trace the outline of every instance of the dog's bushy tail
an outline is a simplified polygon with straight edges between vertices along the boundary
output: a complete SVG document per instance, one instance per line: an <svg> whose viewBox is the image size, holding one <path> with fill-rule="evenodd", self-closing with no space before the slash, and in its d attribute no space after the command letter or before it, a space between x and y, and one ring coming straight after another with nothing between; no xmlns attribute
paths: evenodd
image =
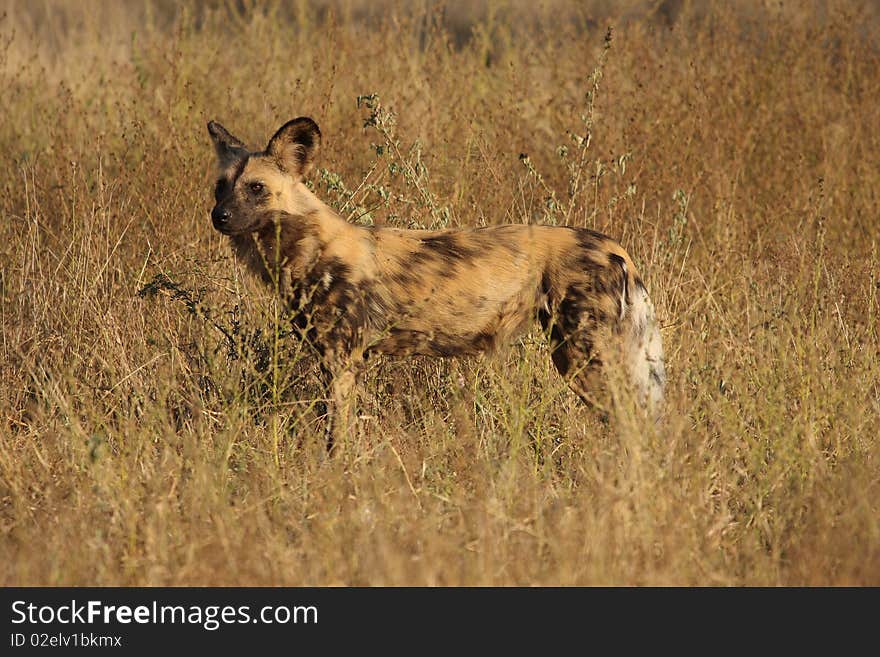
<svg viewBox="0 0 880 657"><path fill-rule="evenodd" d="M620 304L620 318L623 341L623 354L630 381L639 402L655 412L659 411L663 401L666 378L662 340L653 304L645 287L632 264L628 264L621 258L617 260L621 267L623 282Z"/></svg>
<svg viewBox="0 0 880 657"><path fill-rule="evenodd" d="M663 401L666 378L663 347L659 327L656 318L653 304L642 282L637 282L631 295L628 331L625 333L627 362L631 379L639 397L639 401L656 411L660 409Z"/></svg>

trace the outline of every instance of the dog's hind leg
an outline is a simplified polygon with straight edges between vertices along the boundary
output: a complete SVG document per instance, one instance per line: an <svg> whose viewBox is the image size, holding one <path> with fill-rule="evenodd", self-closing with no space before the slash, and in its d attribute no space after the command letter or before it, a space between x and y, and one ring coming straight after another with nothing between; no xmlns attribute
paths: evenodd
<svg viewBox="0 0 880 657"><path fill-rule="evenodd" d="M557 370L566 381L571 390L576 393L586 405L604 414L608 411L607 386L604 380L603 363L594 349L589 335L585 333L570 335L564 342L552 347L552 360Z"/></svg>
<svg viewBox="0 0 880 657"><path fill-rule="evenodd" d="M559 315L552 316L548 313L542 313L539 318L544 329L548 334L552 360L556 369L569 386L581 399L588 406L602 411L606 410L605 389L602 378L602 362L596 349L595 331L588 327L580 325L579 321Z"/></svg>
<svg viewBox="0 0 880 657"><path fill-rule="evenodd" d="M549 336L554 365L573 391L588 405L602 411L610 411L613 391L627 389L640 406L656 414L662 402L666 376L661 338L653 307L644 286L639 282L621 286L617 307L612 310L606 298L598 297L590 290L570 287L565 298L558 304L553 315L548 312L540 317Z"/></svg>

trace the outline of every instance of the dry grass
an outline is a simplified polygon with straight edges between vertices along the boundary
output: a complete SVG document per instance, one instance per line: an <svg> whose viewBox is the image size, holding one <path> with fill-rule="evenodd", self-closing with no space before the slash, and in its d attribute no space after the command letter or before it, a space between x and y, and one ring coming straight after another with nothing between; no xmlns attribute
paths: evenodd
<svg viewBox="0 0 880 657"><path fill-rule="evenodd" d="M853 4L786 5L746 3L625 2L548 3L535 10L493 1L469 10L411 6L365 15L367 3L291 4L263 13L248 3L206 2L189 12L173 13L171 3L6 3L0 27L0 153L5 164L0 199L0 434L0 583L140 585L221 584L686 584L880 584L880 243L880 65L878 15ZM310 356L285 335L271 296L243 274L209 221L213 156L204 125L212 117L258 145L283 121L300 114L315 116L326 136L315 189L353 219L394 224L565 222L617 235L640 265L662 317L670 377L667 419L657 430L623 415L603 425L560 383L537 333L493 358L458 362L381 360L370 366L358 444L340 459L325 460L312 406L319 392ZM604 65L600 66L606 24L617 27ZM584 134L591 123L591 141L582 156L570 133ZM370 110L357 96L378 93L383 111Z"/></svg>

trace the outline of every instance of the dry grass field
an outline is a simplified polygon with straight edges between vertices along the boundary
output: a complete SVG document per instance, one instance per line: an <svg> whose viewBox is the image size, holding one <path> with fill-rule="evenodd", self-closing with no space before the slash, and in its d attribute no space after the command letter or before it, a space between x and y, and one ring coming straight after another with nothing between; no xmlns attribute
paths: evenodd
<svg viewBox="0 0 880 657"><path fill-rule="evenodd" d="M18 585L879 585L880 562L880 14L870 3L629 1L448 3L280 2L204 0L179 10L172 1L79 2L0 1L0 354L0 584ZM324 149L310 180L317 194L354 222L410 226L552 223L592 227L620 239L642 271L662 322L669 380L665 418L656 426L622 412L603 420L581 404L555 373L539 329L495 356L461 361L370 359L356 439L338 458L327 459L315 405L321 394L313 358L291 337L273 296L234 262L226 240L209 223L215 160L204 124L214 118L257 147L283 122L300 114L315 117L324 132Z"/></svg>

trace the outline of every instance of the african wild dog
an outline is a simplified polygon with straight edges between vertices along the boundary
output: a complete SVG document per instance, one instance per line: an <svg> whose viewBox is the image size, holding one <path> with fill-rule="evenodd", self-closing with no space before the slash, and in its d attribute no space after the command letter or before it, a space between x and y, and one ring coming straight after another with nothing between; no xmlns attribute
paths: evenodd
<svg viewBox="0 0 880 657"><path fill-rule="evenodd" d="M353 419L357 376L367 354L454 356L483 352L512 339L537 317L550 339L553 363L575 392L590 404L602 388L598 381L599 367L621 366L642 404L655 407L662 399L665 376L661 338L647 291L628 253L613 239L584 228L513 225L441 231L411 230L351 225L309 191L303 180L312 167L321 142L321 133L313 119L301 117L284 124L273 136L264 151L252 152L215 121L207 123L221 168L211 215L214 227L230 238L236 255L267 283L277 287L302 335L317 348L332 404L332 437L347 435Z"/></svg>

